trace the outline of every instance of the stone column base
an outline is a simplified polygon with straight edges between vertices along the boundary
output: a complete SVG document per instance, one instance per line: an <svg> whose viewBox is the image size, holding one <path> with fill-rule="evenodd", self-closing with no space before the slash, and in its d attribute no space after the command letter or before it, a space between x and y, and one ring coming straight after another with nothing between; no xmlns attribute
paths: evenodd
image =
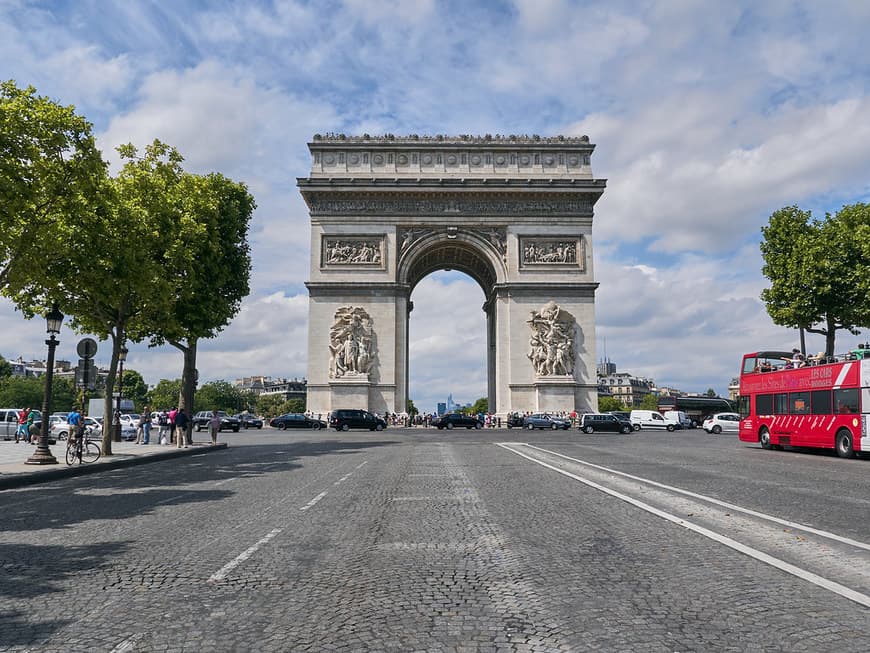
<svg viewBox="0 0 870 653"><path fill-rule="evenodd" d="M371 383L366 375L351 376L350 375L329 381L331 409L358 409L369 410Z"/></svg>

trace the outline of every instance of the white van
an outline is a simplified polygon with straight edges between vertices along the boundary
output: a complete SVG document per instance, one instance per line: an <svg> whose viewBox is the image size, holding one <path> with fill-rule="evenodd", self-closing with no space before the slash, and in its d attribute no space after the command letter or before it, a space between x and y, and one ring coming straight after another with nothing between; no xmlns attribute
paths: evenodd
<svg viewBox="0 0 870 653"><path fill-rule="evenodd" d="M686 429L694 428L694 421L690 418L687 415L684 411L665 411L664 416L665 420L674 422L680 425L681 428Z"/></svg>
<svg viewBox="0 0 870 653"><path fill-rule="evenodd" d="M663 415L657 411L651 410L632 410L630 416L630 421L635 431L645 428L656 429L665 429L669 431L673 431L679 427L678 423L665 419Z"/></svg>

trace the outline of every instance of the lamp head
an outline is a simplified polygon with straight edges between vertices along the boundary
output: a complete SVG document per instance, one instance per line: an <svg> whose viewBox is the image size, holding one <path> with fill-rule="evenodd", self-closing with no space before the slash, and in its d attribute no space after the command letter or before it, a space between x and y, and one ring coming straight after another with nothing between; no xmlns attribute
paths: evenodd
<svg viewBox="0 0 870 653"><path fill-rule="evenodd" d="M51 310L46 315L46 329L48 334L57 334L60 332L61 326L64 316L58 308L57 304L53 304Z"/></svg>
<svg viewBox="0 0 870 653"><path fill-rule="evenodd" d="M128 353L128 349L124 346L122 345L119 352L119 361L124 362Z"/></svg>

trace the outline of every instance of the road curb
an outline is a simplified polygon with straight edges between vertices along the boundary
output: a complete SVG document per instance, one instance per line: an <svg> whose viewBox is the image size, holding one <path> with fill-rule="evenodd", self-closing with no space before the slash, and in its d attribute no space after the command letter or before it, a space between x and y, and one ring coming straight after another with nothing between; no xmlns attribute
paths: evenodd
<svg viewBox="0 0 870 653"><path fill-rule="evenodd" d="M0 490L13 489L47 482L55 480L92 474L122 468L163 461L174 458L194 456L225 450L229 447L227 443L220 443L216 445L196 446L183 449L174 448L170 451L113 459L96 463L57 467L53 466L49 469L36 469L32 472L15 473L0 476Z"/></svg>

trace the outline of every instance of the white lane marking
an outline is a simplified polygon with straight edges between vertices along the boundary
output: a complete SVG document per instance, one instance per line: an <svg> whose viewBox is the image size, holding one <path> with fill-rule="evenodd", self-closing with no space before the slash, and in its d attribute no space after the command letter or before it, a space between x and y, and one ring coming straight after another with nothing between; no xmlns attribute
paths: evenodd
<svg viewBox="0 0 870 653"><path fill-rule="evenodd" d="M361 468L366 465L368 461L363 461L363 462L355 467L355 470L357 470Z"/></svg>
<svg viewBox="0 0 870 653"><path fill-rule="evenodd" d="M497 445L523 458L552 470L664 519L706 537L746 555L853 601L870 609L870 596L864 594L774 557L722 535L626 495L529 456L501 443Z"/></svg>
<svg viewBox="0 0 870 653"><path fill-rule="evenodd" d="M231 561L225 565L208 579L209 582L215 582L221 580L231 571L236 567L249 558L263 545L267 543L283 530L279 528L276 528Z"/></svg>
<svg viewBox="0 0 870 653"><path fill-rule="evenodd" d="M822 537L833 540L858 548L870 550L870 544L855 540L832 533L756 511L710 497L626 473L552 451L528 444L524 444L524 446L610 473L617 475L697 499L723 507L736 512L740 512L795 529L801 530Z"/></svg>
<svg viewBox="0 0 870 653"><path fill-rule="evenodd" d="M310 501L304 506L300 508L301 511L305 511L312 507L324 497L328 494L325 490L319 494Z"/></svg>
<svg viewBox="0 0 870 653"><path fill-rule="evenodd" d="M172 497L153 503L155 504L153 505L160 505L183 498L184 495L177 495Z"/></svg>
<svg viewBox="0 0 870 653"><path fill-rule="evenodd" d="M217 487L230 482L234 481L238 479L238 477L231 477L215 483L214 482L214 487Z"/></svg>
<svg viewBox="0 0 870 653"><path fill-rule="evenodd" d="M139 640L143 638L144 634L140 633L137 633L124 640L112 649L111 653L127 653L134 650L135 647Z"/></svg>
<svg viewBox="0 0 870 653"><path fill-rule="evenodd" d="M352 476L352 473L347 474L337 481L333 483L334 487L339 485L346 480L351 476Z"/></svg>

